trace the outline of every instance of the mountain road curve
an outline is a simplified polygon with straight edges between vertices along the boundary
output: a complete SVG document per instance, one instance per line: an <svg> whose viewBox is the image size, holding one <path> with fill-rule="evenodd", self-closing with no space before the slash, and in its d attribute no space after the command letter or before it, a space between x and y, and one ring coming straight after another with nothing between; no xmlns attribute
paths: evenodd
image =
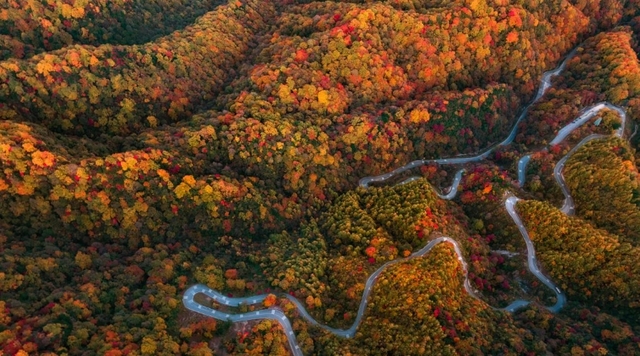
<svg viewBox="0 0 640 356"><path fill-rule="evenodd" d="M228 313L205 306L195 301L194 297L198 294L204 294L218 303L230 307L237 307L241 305L256 305L262 303L268 295L260 295L236 298L228 297L202 284L197 284L188 288L183 295L183 304L188 310L223 321L238 322L267 319L276 321L282 326L292 352L295 356L302 356L302 351L297 341L289 318L278 308L270 308L235 314ZM467 276L467 265L458 243L450 237L442 236L429 241L426 246L408 256L385 263L367 278L355 321L349 329L337 329L320 323L311 316L301 302L293 296L283 293L277 293L282 297L289 299L295 306L300 316L310 323L341 337L350 338L354 337L365 313L368 298L379 275L390 266L424 256L439 243L448 243L452 245L463 268L464 274L464 287L468 294L480 300ZM537 93L533 101L526 106L519 116L508 137L503 141L474 156L445 158L426 160L415 160L392 171L381 175L361 178L359 186L366 188L372 183L382 183L403 172L430 163L436 163L442 165L456 165L480 161L488 157L497 147L508 145L515 139L518 126L526 115L530 106L537 102L551 85L551 78L561 73L564 69L568 60L576 53L575 48L561 63L556 69L544 73ZM558 312L566 302L566 296L554 282L542 273L535 255L535 247L529 236L528 232L516 210L517 197L509 192L504 202L505 209L517 226L526 244L528 269L544 284L556 293L556 304L546 308L552 312ZM624 133L627 118L624 109L606 102L602 102L585 109L580 116L562 128L550 144L553 145L561 142L574 130L586 122L604 108L615 110L621 115L623 122L615 134L621 137ZM565 202L561 211L571 214L576 210L561 173L565 163L572 153L591 140L607 137L603 135L592 135L584 139L555 165L554 175L565 196ZM456 174L451 187L446 194L436 192L441 199L452 200L456 195L465 170L460 168ZM518 163L518 179L520 187L524 184L525 170L531 155L526 155ZM508 312L513 312L530 304L528 300L516 300L506 307L493 309ZM421 178L411 177L397 184L408 184Z"/></svg>

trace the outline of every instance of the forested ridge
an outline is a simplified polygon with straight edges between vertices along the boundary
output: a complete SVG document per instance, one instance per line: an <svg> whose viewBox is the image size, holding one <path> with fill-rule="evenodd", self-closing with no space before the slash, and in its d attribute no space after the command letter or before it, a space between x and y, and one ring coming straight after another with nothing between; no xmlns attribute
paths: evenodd
<svg viewBox="0 0 640 356"><path fill-rule="evenodd" d="M624 318L631 319L638 315L631 309L638 308L638 285L636 267L637 247L603 231L592 227L587 223L575 218L568 218L544 203L529 201L521 204L521 212L536 245L543 265L547 266L551 274L571 296L611 310Z"/></svg>
<svg viewBox="0 0 640 356"><path fill-rule="evenodd" d="M626 141L618 139L594 141L575 153L567 165L567 178L578 207L577 214L593 222L595 225L638 245L640 235L640 192L638 171L634 161L633 150Z"/></svg>
<svg viewBox="0 0 640 356"><path fill-rule="evenodd" d="M237 0L228 1L12 0L0 4L0 355L211 355L215 354L258 355L519 354L640 355L639 293L640 183L637 125L640 118L640 3L635 0L455 0L345 1ZM188 307L190 302L234 315L277 312L285 319L255 318L237 323L220 320ZM198 283L228 298L260 296L260 302L229 306L202 293L186 299L185 292ZM557 144L549 142L589 108L605 101L611 107L596 111ZM514 207L529 236L524 236L504 201L510 194L521 199ZM533 265L553 282L557 291L534 274ZM563 296L568 300L557 313L548 308ZM520 174L519 158L531 154L531 160ZM413 161L418 163L397 174L384 175ZM423 255L415 255L436 239L442 239ZM345 330L357 326L348 338L334 330ZM362 177L384 177L363 185ZM535 248L534 263L528 248L528 238Z"/></svg>

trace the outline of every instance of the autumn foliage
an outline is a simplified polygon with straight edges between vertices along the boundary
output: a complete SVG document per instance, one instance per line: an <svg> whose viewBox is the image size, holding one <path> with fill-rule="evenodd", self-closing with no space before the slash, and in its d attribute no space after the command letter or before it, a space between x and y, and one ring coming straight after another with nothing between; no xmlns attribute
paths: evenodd
<svg viewBox="0 0 640 356"><path fill-rule="evenodd" d="M637 0L526 1L488 0L307 1L273 0L187 1L175 0L11 0L0 4L0 354L201 355L288 355L288 336L275 320L233 324L188 311L182 305L183 291L199 282L229 297L262 295L259 302L229 308L200 293L195 302L233 314L278 308L287 316L304 355L485 354L638 355L638 242L640 228L637 136L627 143L640 116L639 4ZM547 143L586 107L605 100L624 108L629 117L623 137L594 140L573 154L563 171L576 205L576 217L567 217L557 209L564 198L552 174L557 161L588 133L610 135L623 123L615 111L602 111L558 146ZM575 55L520 123L514 143L497 149L485 160L464 165L424 164L366 188L358 187L360 178L387 173L411 161L474 155L503 141L539 88L541 75L556 66L574 48ZM355 337L342 339L307 322L286 295L295 297L320 324L347 329L356 321L368 277L385 264L410 256L440 235L458 240L476 300L464 290L464 267L449 243L439 244L425 256L389 266L376 280ZM569 303L561 314L550 314L543 306L555 303L555 295L526 269L526 245L502 203L508 191L524 199L517 207L535 245L541 267L568 295ZM519 158L532 152L524 187L516 185L515 167ZM459 168L466 169L454 200L441 199ZM515 315L495 310L521 298L533 303Z"/></svg>
<svg viewBox="0 0 640 356"><path fill-rule="evenodd" d="M194 24L174 33L145 44L127 46L119 45L83 46L75 45L22 60L9 59L0 65L0 93L5 99L0 111L0 118L7 119L27 118L59 132L94 135L100 132L128 134L164 123L186 118L205 102L213 100L234 66L243 58L255 33L265 26L265 18L270 16L268 7L261 6L260 13L255 9L258 5L254 2L232 2L200 17ZM182 80L186 76L192 76L198 80Z"/></svg>

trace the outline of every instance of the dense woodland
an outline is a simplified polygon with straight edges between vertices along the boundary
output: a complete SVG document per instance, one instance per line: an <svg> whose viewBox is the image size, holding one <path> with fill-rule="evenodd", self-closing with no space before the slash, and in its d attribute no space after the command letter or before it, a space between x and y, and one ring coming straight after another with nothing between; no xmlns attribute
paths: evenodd
<svg viewBox="0 0 640 356"><path fill-rule="evenodd" d="M599 227L619 236L628 242L635 244L640 244L640 182L638 170L634 162L633 150L626 141L616 138L605 140L597 140L589 143L575 153L568 162L566 168L566 175L567 181L577 205L577 215Z"/></svg>
<svg viewBox="0 0 640 356"><path fill-rule="evenodd" d="M636 0L454 0L346 1L240 0L227 1L11 0L0 4L0 355L88 355L290 355L288 339L278 322L266 320L231 324L186 310L181 294L197 282L230 296L269 295L262 304L228 309L199 294L197 302L232 313L271 308L282 310L291 320L296 340L305 355L386 355L391 354L500 355L640 355L640 182L637 126L640 122L640 2ZM518 125L514 143L494 150L485 161L452 166L426 164L368 188L357 186L360 178L386 173L413 160L474 155L504 140L537 92L542 75L575 53ZM355 337L343 339L306 321L285 294L296 297L319 323L346 330L355 322L367 278L387 262L406 258L440 235L459 242L467 271L448 242L437 245L427 255L388 266L376 280ZM556 315L544 308L555 303L555 294L527 270L525 241L503 205L508 192L523 199L516 206L535 246L541 269L566 293L569 303ZM588 106L604 101L623 107L627 122L614 111L603 110L556 146L548 143ZM565 198L553 174L556 163L584 138L594 133L605 135L574 151L562 172L577 209L571 217L558 210ZM454 200L441 199L460 168L466 169ZM518 184L517 160L532 153L523 187ZM513 314L497 310L520 298L533 303ZM464 289L467 277L477 299ZM406 184L394 185L411 176L421 178ZM612 134L624 124L623 138Z"/></svg>

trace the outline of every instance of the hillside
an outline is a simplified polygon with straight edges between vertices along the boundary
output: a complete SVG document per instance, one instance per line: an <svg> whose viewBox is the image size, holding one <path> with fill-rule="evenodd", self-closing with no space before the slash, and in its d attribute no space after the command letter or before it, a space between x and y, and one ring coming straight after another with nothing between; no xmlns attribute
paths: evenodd
<svg viewBox="0 0 640 356"><path fill-rule="evenodd" d="M13 0L0 4L0 355L89 355L439 355L640 354L640 291L638 263L640 256L640 134L640 3L636 0L431 0L363 1L233 0L229 1Z"/></svg>

